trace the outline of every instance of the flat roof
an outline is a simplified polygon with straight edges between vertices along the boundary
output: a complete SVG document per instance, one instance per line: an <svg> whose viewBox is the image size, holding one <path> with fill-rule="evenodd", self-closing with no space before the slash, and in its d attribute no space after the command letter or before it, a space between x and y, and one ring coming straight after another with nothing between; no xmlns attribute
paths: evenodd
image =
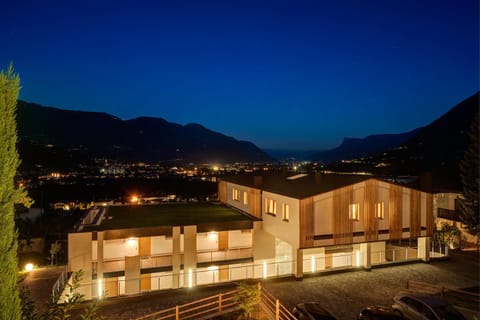
<svg viewBox="0 0 480 320"><path fill-rule="evenodd" d="M231 208L221 204L207 203L182 203L178 204L140 205L131 205L111 206L107 207L106 219L102 221L99 225L90 225L85 227L83 231L94 231L118 229L171 226L201 225L208 224L215 224L232 223L236 221L252 221L256 219Z"/></svg>

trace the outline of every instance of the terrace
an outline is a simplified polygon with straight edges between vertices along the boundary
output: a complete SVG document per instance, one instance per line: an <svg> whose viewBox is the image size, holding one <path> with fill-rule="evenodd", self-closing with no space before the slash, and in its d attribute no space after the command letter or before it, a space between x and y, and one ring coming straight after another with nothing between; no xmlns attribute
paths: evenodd
<svg viewBox="0 0 480 320"><path fill-rule="evenodd" d="M222 225L227 224L237 224L252 223L252 218L234 209L219 204L209 203L189 203L185 204L171 204L149 205L122 205L105 207L106 212L100 223L94 224L83 224L82 231L95 231L112 230L136 228L195 225L218 225L220 231ZM100 215L102 210L98 210ZM90 221L96 220L91 218Z"/></svg>

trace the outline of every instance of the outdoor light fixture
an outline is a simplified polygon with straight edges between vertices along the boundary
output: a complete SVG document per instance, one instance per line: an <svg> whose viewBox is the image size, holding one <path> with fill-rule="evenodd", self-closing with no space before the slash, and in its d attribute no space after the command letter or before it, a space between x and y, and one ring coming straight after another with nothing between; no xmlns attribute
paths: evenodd
<svg viewBox="0 0 480 320"><path fill-rule="evenodd" d="M34 265L31 263L27 263L24 268L25 271L28 272L32 271L34 269Z"/></svg>
<svg viewBox="0 0 480 320"><path fill-rule="evenodd" d="M98 280L98 298L102 298L103 294L103 280L104 279L100 278Z"/></svg>
<svg viewBox="0 0 480 320"><path fill-rule="evenodd" d="M314 272L316 271L316 263L315 256L312 255L311 258L311 271Z"/></svg>
<svg viewBox="0 0 480 320"><path fill-rule="evenodd" d="M132 195L130 201L133 203L138 203L139 201L139 197L136 195Z"/></svg>
<svg viewBox="0 0 480 320"><path fill-rule="evenodd" d="M356 250L355 253L356 266L359 267L360 265L360 251L358 250Z"/></svg>
<svg viewBox="0 0 480 320"><path fill-rule="evenodd" d="M137 244L137 239L135 238L128 238L126 241L127 245L130 247L135 247Z"/></svg>
<svg viewBox="0 0 480 320"><path fill-rule="evenodd" d="M212 231L208 233L208 238L213 241L216 241L218 237L218 233L214 231Z"/></svg>

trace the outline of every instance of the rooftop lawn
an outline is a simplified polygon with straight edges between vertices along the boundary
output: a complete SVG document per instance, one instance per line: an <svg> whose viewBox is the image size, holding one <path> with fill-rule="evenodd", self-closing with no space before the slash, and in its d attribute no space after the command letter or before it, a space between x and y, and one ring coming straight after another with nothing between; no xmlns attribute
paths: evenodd
<svg viewBox="0 0 480 320"><path fill-rule="evenodd" d="M167 226L196 225L204 223L213 223L243 220L249 220L251 219L235 210L225 206L207 203L190 203L188 204L171 204L114 206L108 207L108 216L113 218L104 220L99 227L101 229L112 229L133 228L157 226Z"/></svg>

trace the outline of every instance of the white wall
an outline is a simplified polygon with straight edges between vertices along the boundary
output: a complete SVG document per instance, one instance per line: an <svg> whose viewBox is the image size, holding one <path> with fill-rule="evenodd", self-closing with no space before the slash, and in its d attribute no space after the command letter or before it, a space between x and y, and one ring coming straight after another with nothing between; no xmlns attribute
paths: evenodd
<svg viewBox="0 0 480 320"><path fill-rule="evenodd" d="M206 232L204 233L197 233L197 251L214 251L218 250L218 233L213 231L210 235L210 232Z"/></svg>
<svg viewBox="0 0 480 320"><path fill-rule="evenodd" d="M112 259L116 259L123 258L127 256L134 256L138 255L138 238L131 238L127 239L104 240L104 260Z"/></svg>
<svg viewBox="0 0 480 320"><path fill-rule="evenodd" d="M227 204L228 204L241 210L245 212L250 213L250 201L251 203L250 194L250 188L232 183L228 182L226 183L227 187ZM239 200L233 200L233 189L235 189L239 190ZM244 194L246 192L247 198L247 202L245 205L244 200Z"/></svg>
<svg viewBox="0 0 480 320"><path fill-rule="evenodd" d="M248 232L240 230L232 230L228 232L228 238L229 248L233 248L252 247L252 246L253 241L252 240L253 233L253 229Z"/></svg>
<svg viewBox="0 0 480 320"><path fill-rule="evenodd" d="M171 237L167 238L166 236L152 236L151 239L151 255L160 255L171 254L173 251L173 242Z"/></svg>
<svg viewBox="0 0 480 320"><path fill-rule="evenodd" d="M262 194L262 204L263 230L292 245L293 248L298 248L299 244L299 200L297 199L284 196L264 191ZM277 212L275 217L265 212L265 198L275 200L277 204ZM290 213L288 222L282 219L282 213L284 203L288 204Z"/></svg>

